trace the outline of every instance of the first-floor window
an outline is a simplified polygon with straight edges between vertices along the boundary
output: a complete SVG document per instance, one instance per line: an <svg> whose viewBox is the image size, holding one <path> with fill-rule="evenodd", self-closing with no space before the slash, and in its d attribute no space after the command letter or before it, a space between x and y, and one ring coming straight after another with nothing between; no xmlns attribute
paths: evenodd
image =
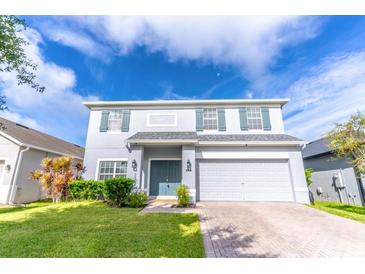
<svg viewBox="0 0 365 274"><path fill-rule="evenodd" d="M127 175L127 161L100 161L99 168L99 173L98 178L99 180L103 180L111 178L122 177L126 177Z"/></svg>

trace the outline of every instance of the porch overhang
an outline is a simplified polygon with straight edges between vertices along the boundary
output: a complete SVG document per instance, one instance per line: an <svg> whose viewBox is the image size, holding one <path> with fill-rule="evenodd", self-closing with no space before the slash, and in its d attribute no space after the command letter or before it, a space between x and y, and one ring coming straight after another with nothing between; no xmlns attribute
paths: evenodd
<svg viewBox="0 0 365 274"><path fill-rule="evenodd" d="M129 144L142 145L189 145L187 144L203 146L301 146L306 144L306 142L302 140L292 136L284 134L210 134L198 134L195 132L139 132L128 138L126 142Z"/></svg>

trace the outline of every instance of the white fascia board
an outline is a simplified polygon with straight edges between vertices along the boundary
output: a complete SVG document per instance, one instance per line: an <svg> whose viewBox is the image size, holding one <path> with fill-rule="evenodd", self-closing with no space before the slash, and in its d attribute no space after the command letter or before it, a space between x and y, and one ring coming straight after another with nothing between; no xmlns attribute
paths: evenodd
<svg viewBox="0 0 365 274"><path fill-rule="evenodd" d="M239 151L235 152L215 151L204 151L202 152L197 152L196 154L196 158L199 159L289 159L289 154L285 152L263 152L259 151L255 152L245 152Z"/></svg>
<svg viewBox="0 0 365 274"><path fill-rule="evenodd" d="M211 141L201 141L197 144L200 146L218 146L216 145L223 146L301 146L307 143L308 142L302 141L227 141L223 142Z"/></svg>
<svg viewBox="0 0 365 274"><path fill-rule="evenodd" d="M282 106L289 102L290 100L286 98L281 99L235 99L231 100L227 99L221 100L159 100L121 101L86 101L82 102L86 107L90 108L117 107L144 107L159 106L157 107L166 106L202 106L207 105L211 106L218 105L227 105L225 106L234 105L248 105L257 104L278 105Z"/></svg>
<svg viewBox="0 0 365 274"><path fill-rule="evenodd" d="M2 131L0 131L0 135L16 144L20 146L24 145L18 140L14 138Z"/></svg>

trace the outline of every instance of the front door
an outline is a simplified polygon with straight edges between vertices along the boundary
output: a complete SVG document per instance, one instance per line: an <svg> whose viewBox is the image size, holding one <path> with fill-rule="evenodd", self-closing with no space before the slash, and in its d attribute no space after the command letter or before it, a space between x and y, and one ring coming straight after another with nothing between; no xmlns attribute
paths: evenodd
<svg viewBox="0 0 365 274"><path fill-rule="evenodd" d="M149 190L151 196L176 196L176 189L181 183L181 160L151 160L150 175L150 192Z"/></svg>

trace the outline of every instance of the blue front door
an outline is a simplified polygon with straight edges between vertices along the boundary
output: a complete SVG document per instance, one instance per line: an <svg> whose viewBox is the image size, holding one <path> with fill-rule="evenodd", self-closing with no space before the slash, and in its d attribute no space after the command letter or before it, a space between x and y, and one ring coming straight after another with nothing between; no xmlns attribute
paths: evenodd
<svg viewBox="0 0 365 274"><path fill-rule="evenodd" d="M172 196L176 195L176 189L181 183L181 160L152 160L150 170L150 196Z"/></svg>

